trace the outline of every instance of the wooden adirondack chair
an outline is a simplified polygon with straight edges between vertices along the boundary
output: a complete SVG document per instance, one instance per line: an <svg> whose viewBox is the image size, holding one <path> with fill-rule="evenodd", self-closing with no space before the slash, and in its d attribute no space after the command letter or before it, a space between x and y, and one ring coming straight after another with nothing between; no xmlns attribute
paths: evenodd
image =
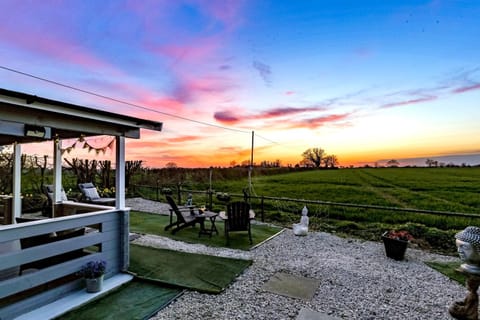
<svg viewBox="0 0 480 320"><path fill-rule="evenodd" d="M167 202L168 202L171 208L170 211L170 224L165 227L165 231L174 226L176 227L172 230L172 234L175 234L176 232L189 226L194 226L198 222L197 217L194 213L194 207L185 207L179 208L172 197L170 195L166 195ZM172 221L172 216L175 215L177 220Z"/></svg>
<svg viewBox="0 0 480 320"><path fill-rule="evenodd" d="M250 204L246 202L240 201L228 203L227 206L226 217L225 224L225 234L227 245L229 245L229 233L239 231L248 231L249 240L252 245L251 227L250 220Z"/></svg>

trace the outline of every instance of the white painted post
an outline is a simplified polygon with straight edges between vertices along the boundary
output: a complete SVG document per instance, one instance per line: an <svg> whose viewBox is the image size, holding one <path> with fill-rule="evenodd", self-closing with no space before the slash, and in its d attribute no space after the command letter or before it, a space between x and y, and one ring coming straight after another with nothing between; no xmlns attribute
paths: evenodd
<svg viewBox="0 0 480 320"><path fill-rule="evenodd" d="M21 200L21 146L19 143L15 142L13 146L14 152L13 174L12 177L13 178L12 189L13 198L12 205L12 223L15 222L15 218L21 216L22 207Z"/></svg>
<svg viewBox="0 0 480 320"><path fill-rule="evenodd" d="M54 175L53 179L54 189L53 199L54 199L52 206L52 210L53 212L52 217L55 217L55 204L61 201L62 176L62 166L61 145L61 141L55 138L53 147L54 147L53 155L54 157Z"/></svg>
<svg viewBox="0 0 480 320"><path fill-rule="evenodd" d="M116 199L116 209L125 209L125 137L121 136L117 136L116 139Z"/></svg>

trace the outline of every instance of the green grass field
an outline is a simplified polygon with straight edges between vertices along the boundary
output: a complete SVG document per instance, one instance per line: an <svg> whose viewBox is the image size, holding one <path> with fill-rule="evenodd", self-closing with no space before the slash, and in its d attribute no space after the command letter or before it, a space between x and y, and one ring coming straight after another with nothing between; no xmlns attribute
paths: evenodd
<svg viewBox="0 0 480 320"><path fill-rule="evenodd" d="M274 197L278 199L264 199L262 207L261 199L252 198L252 204L259 220L263 209L265 221L288 227L299 220L301 209L306 203L298 200L309 200L350 204L355 205L368 205L388 207L464 213L476 215L480 212L480 167L463 168L364 168L329 170L312 170L272 175L257 175L254 168L252 176L254 196ZM382 231L390 229L407 229L420 239L419 245L438 249L444 251L454 251L455 247L451 240L456 232L470 225L480 225L480 216L471 218L389 210L385 209L373 209L327 204L308 204L311 229L357 236L372 240L378 240ZM246 170L244 178L228 179L213 179L212 188L217 191L230 193L241 197L243 188L248 187L248 178ZM194 202L198 204L207 202L206 195L194 193ZM220 210L225 205L214 198L214 210ZM194 189L207 190L208 186L200 187ZM183 189L189 189L186 182Z"/></svg>
<svg viewBox="0 0 480 320"><path fill-rule="evenodd" d="M261 195L280 196L287 196L293 198L353 203L447 211L471 212L476 213L480 207L480 198L478 194L480 186L480 168L385 168L375 169L364 169L319 170L273 176L256 177L253 181L256 192Z"/></svg>

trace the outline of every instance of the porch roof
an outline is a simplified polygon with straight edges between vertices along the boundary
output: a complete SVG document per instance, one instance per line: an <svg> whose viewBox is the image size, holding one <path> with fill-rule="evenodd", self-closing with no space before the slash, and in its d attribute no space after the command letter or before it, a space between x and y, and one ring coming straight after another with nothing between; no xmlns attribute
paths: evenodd
<svg viewBox="0 0 480 320"><path fill-rule="evenodd" d="M158 131L162 130L162 123L114 113L36 96L24 93L0 88L0 145L8 145L15 142L22 143L37 142L54 139L62 139L77 138L81 136L95 136L99 135L120 136L128 138L140 138L140 128Z"/></svg>

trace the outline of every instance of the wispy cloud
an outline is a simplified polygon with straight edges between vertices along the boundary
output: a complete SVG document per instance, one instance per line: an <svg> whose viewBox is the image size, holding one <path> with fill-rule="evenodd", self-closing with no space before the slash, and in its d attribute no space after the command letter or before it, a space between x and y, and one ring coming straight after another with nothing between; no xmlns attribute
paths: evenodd
<svg viewBox="0 0 480 320"><path fill-rule="evenodd" d="M227 31L230 31L236 28L243 23L243 14L242 14L247 1L241 0L212 1L212 0L187 0L192 3L197 4L201 11L211 18L216 22L220 22Z"/></svg>
<svg viewBox="0 0 480 320"><path fill-rule="evenodd" d="M326 109L325 107L321 106L311 106L309 107L303 107L299 108L289 107L283 107L271 109L266 111L262 112L257 116L254 118L260 119L289 116L301 113L316 111L325 111Z"/></svg>
<svg viewBox="0 0 480 320"><path fill-rule="evenodd" d="M262 62L258 61L253 61L252 65L254 69L256 69L259 73L260 76L268 87L269 86L272 84L271 78L272 72L270 66Z"/></svg>
<svg viewBox="0 0 480 320"><path fill-rule="evenodd" d="M185 103L195 101L195 98L204 99L206 95L221 97L235 86L228 77L210 74L211 75L206 74L198 77L191 77L188 75L182 75L176 78L175 86L172 92L173 96L180 101L185 102Z"/></svg>
<svg viewBox="0 0 480 320"><path fill-rule="evenodd" d="M480 67L476 67L474 68L466 69L462 69L452 73L451 77L445 81L451 89L450 94L461 94L467 92L478 90L480 89L480 81L479 77L480 71Z"/></svg>
<svg viewBox="0 0 480 320"><path fill-rule="evenodd" d="M464 93L469 91L480 90L480 83L475 83L477 84L467 85L462 87L456 88L453 91L452 89L452 93Z"/></svg>
<svg viewBox="0 0 480 320"><path fill-rule="evenodd" d="M381 109L390 108L396 107L409 105L427 102L429 102L437 99L437 97L435 96L428 96L424 97L421 97L412 99L400 100L394 102L386 103L380 106Z"/></svg>
<svg viewBox="0 0 480 320"><path fill-rule="evenodd" d="M167 140L168 143L173 143L186 142L190 142L202 139L203 138L199 136L187 135L185 136L179 136L168 139Z"/></svg>
<svg viewBox="0 0 480 320"><path fill-rule="evenodd" d="M274 118L279 118L283 117L292 116L309 112L314 112L323 111L327 109L322 106L310 106L308 107L281 107L269 109L260 112L255 114L246 114L241 111L234 112L236 111L230 110L218 111L214 113L214 117L217 121L225 123L232 124L252 120L266 120Z"/></svg>
<svg viewBox="0 0 480 320"><path fill-rule="evenodd" d="M338 122L347 120L351 117L352 113L345 113L343 114L334 114L323 116L305 119L300 121L295 121L287 125L290 128L304 128L315 129L327 125L334 124L338 124Z"/></svg>
<svg viewBox="0 0 480 320"><path fill-rule="evenodd" d="M379 108L382 109L406 106L424 103L434 101L438 99L446 97L453 94L460 94L476 90L480 90L480 81L475 80L476 73L480 71L479 67L457 71L442 79L437 83L433 83L431 87L418 88L394 92L386 94L379 98L378 97Z"/></svg>

